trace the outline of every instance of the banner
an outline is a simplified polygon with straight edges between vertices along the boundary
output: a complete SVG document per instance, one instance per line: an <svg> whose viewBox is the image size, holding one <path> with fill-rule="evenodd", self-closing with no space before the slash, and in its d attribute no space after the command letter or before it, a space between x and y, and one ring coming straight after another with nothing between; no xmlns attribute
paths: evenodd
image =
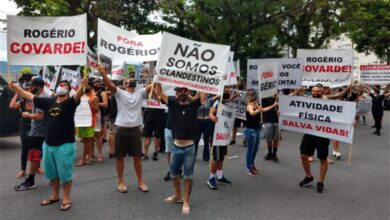
<svg viewBox="0 0 390 220"><path fill-rule="evenodd" d="M77 91L80 85L81 80L81 76L79 67L78 66L76 70L74 70L67 68L61 66L61 67L58 68L53 78L50 86L50 90L55 91L60 81L65 80L69 82L71 86L72 90Z"/></svg>
<svg viewBox="0 0 390 220"><path fill-rule="evenodd" d="M387 85L385 84L390 84L390 65L380 64L371 64L369 65L360 65L360 82L362 83L374 85L378 84Z"/></svg>
<svg viewBox="0 0 390 220"><path fill-rule="evenodd" d="M5 32L0 32L0 61L4 61L7 62L7 33Z"/></svg>
<svg viewBox="0 0 390 220"><path fill-rule="evenodd" d="M92 114L91 109L89 103L89 98L86 96L82 96L80 100L80 104L77 106L74 117L75 127L91 127L92 125Z"/></svg>
<svg viewBox="0 0 390 220"><path fill-rule="evenodd" d="M152 34L148 35L139 35L122 29L100 19L98 19L98 52L112 59L121 60L125 60L129 62L133 62L138 63L145 61L154 61L158 59L159 50L161 42L161 33Z"/></svg>
<svg viewBox="0 0 390 220"><path fill-rule="evenodd" d="M87 29L87 19L86 14L76 16L60 17L46 17L42 16L36 17L26 17L7 15L8 62L12 65L85 65L86 61Z"/></svg>
<svg viewBox="0 0 390 220"><path fill-rule="evenodd" d="M227 68L226 66L227 71L226 74L228 74L228 77L224 78L224 85L228 86L233 85L237 85L238 81L237 80L237 75L234 64L233 60L234 56L234 52L231 51L229 54L229 58L227 64Z"/></svg>
<svg viewBox="0 0 390 220"><path fill-rule="evenodd" d="M358 102L357 100L356 109L356 114L359 115L366 115L371 112L372 104L372 98L368 96L369 97L359 98Z"/></svg>
<svg viewBox="0 0 390 220"><path fill-rule="evenodd" d="M280 59L279 63L278 78L278 89L297 89L301 87L302 85L302 76L303 68L302 59L290 58L283 58L285 59Z"/></svg>
<svg viewBox="0 0 390 220"><path fill-rule="evenodd" d="M355 102L340 101L294 96L279 95L279 110L280 114L279 119L279 123L280 129L283 129L327 138L349 143L352 143L354 130L353 124L355 120L356 106Z"/></svg>
<svg viewBox="0 0 390 220"><path fill-rule="evenodd" d="M230 46L206 43L190 40L165 32L164 32L162 41L160 54L157 66L157 82L158 82L179 87L186 87L191 90L195 90L201 92L218 95L223 93L223 77L226 72L226 66L228 59L230 50Z"/></svg>
<svg viewBox="0 0 390 220"><path fill-rule="evenodd" d="M312 86L316 84L320 83L324 86L331 87L338 87L351 84L353 77L353 49L298 49L297 53L297 57L303 59L303 73L302 84L305 86Z"/></svg>
<svg viewBox="0 0 390 220"><path fill-rule="evenodd" d="M220 103L218 107L217 114L218 119L215 125L214 131L213 142L212 142L214 146L225 146L229 144L232 130L234 123L235 114L235 110L226 105L224 105Z"/></svg>
<svg viewBox="0 0 390 220"><path fill-rule="evenodd" d="M236 110L236 112L235 117L239 119L246 120L246 115L247 97L247 92L238 90L231 90L231 95L234 97L232 101L226 104L228 105Z"/></svg>
<svg viewBox="0 0 390 220"><path fill-rule="evenodd" d="M248 59L247 66L247 89L251 89L258 90L259 85L258 83L258 79L259 69L261 65L274 62L279 62L280 59L274 58L270 59Z"/></svg>
<svg viewBox="0 0 390 220"><path fill-rule="evenodd" d="M264 64L259 67L258 78L259 84L258 88L259 94L259 98L261 99L265 98L270 97L277 93L278 73L279 62L273 62L271 63Z"/></svg>

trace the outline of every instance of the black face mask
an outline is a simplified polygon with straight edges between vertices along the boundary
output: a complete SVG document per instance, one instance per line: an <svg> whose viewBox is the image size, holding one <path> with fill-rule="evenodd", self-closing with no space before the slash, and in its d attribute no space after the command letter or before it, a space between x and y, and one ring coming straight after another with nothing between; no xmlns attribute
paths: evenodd
<svg viewBox="0 0 390 220"><path fill-rule="evenodd" d="M182 94L178 96L179 101L180 101L184 102L188 100L188 95L186 94Z"/></svg>
<svg viewBox="0 0 390 220"><path fill-rule="evenodd" d="M319 94L314 95L313 93L313 98L321 98L322 96L323 95Z"/></svg>
<svg viewBox="0 0 390 220"><path fill-rule="evenodd" d="M134 80L135 81L131 81L128 83L128 87L131 88L135 88L137 84L138 83Z"/></svg>
<svg viewBox="0 0 390 220"><path fill-rule="evenodd" d="M87 90L87 87L84 91L84 93L89 93L90 89L88 88Z"/></svg>
<svg viewBox="0 0 390 220"><path fill-rule="evenodd" d="M230 94L228 93L223 93L223 100L228 100L230 98Z"/></svg>
<svg viewBox="0 0 390 220"><path fill-rule="evenodd" d="M35 88L30 91L34 94L37 94L38 92L38 88Z"/></svg>
<svg viewBox="0 0 390 220"><path fill-rule="evenodd" d="M98 91L99 90L102 88L99 86L94 86L94 88L93 86L94 90Z"/></svg>

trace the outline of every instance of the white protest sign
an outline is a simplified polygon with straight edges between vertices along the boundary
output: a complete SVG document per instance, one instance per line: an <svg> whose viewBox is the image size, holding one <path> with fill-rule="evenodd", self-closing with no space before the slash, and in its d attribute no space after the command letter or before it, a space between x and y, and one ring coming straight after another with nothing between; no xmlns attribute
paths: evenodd
<svg viewBox="0 0 390 220"><path fill-rule="evenodd" d="M371 64L369 65L360 65L360 82L362 83L374 85L379 84L390 84L390 65L380 64Z"/></svg>
<svg viewBox="0 0 390 220"><path fill-rule="evenodd" d="M302 76L303 68L302 59L290 58L283 58L285 59L280 59L279 64L279 68L278 73L279 71L278 82L278 89L296 89L301 87L302 85Z"/></svg>
<svg viewBox="0 0 390 220"><path fill-rule="evenodd" d="M132 62L154 61L158 59L159 50L161 42L161 33L152 34L148 35L139 35L122 29L100 19L98 19L98 49L99 53L103 54L108 57L112 59L124 60Z"/></svg>
<svg viewBox="0 0 390 220"><path fill-rule="evenodd" d="M297 57L303 59L303 71L302 84L305 86L312 86L316 84L320 83L324 86L331 87L338 87L348 85L352 82L353 76L353 49L298 49L297 53Z"/></svg>
<svg viewBox="0 0 390 220"><path fill-rule="evenodd" d="M81 77L80 72L78 67L77 70L74 70L62 67L60 70L60 81L65 80L69 82L70 83L73 90L77 91L80 85L81 79Z"/></svg>
<svg viewBox="0 0 390 220"><path fill-rule="evenodd" d="M213 142L212 142L214 146L225 146L229 144L232 130L234 124L235 114L235 109L232 108L226 105L221 104L217 107L222 109L218 109L217 114L218 120L215 124L214 134L213 138Z"/></svg>
<svg viewBox="0 0 390 220"><path fill-rule="evenodd" d="M230 50L230 46L206 43L190 40L165 32L164 32L161 46L159 59L157 65L157 81L161 83L180 87L187 87L188 89L211 94L223 94L223 77L226 72L226 64L228 60Z"/></svg>
<svg viewBox="0 0 390 220"><path fill-rule="evenodd" d="M7 61L7 33L5 32L0 32L0 61Z"/></svg>
<svg viewBox="0 0 390 220"><path fill-rule="evenodd" d="M260 65L258 75L259 86L258 87L259 95L260 99L271 97L276 93L277 93L278 75L279 63L277 62L271 62L273 63L269 63Z"/></svg>
<svg viewBox="0 0 390 220"><path fill-rule="evenodd" d="M226 74L228 75L225 80L225 77L224 79L224 85L228 86L233 85L237 85L237 75L234 64L233 60L234 56L234 52L231 51L229 54L229 58L227 64L227 68L226 66L227 71Z"/></svg>
<svg viewBox="0 0 390 220"><path fill-rule="evenodd" d="M83 95L80 100L80 104L77 106L74 117L75 127L91 127L92 125L92 114L91 109L89 103L89 99L87 96Z"/></svg>
<svg viewBox="0 0 390 220"><path fill-rule="evenodd" d="M354 130L353 123L355 119L356 103L352 102L331 100L313 98L296 96L291 96L279 95L279 110L280 114L279 119L279 125L281 129L299 132L341 141L343 142L352 143Z"/></svg>
<svg viewBox="0 0 390 220"><path fill-rule="evenodd" d="M280 59L273 58L271 59L248 59L247 66L247 89L253 89L257 90L259 86L258 79L259 69L261 65L274 62L278 62Z"/></svg>
<svg viewBox="0 0 390 220"><path fill-rule="evenodd" d="M98 61L98 55L91 50L87 46L87 59L88 65L90 68L90 76L95 77L101 77L101 75L97 69ZM99 56L100 60L100 64L102 64L108 74L110 73L111 69L111 60L108 58L102 55Z"/></svg>
<svg viewBox="0 0 390 220"><path fill-rule="evenodd" d="M232 101L226 104L228 105L236 110L236 114L235 117L239 119L246 120L246 115L247 97L247 92L238 90L232 90L230 94L234 97Z"/></svg>
<svg viewBox="0 0 390 220"><path fill-rule="evenodd" d="M368 96L369 97L365 97L359 98L359 99L356 104L356 114L359 115L367 115L370 111L371 113L372 103L372 98Z"/></svg>
<svg viewBox="0 0 390 220"><path fill-rule="evenodd" d="M42 16L36 17L25 17L9 15L7 17L8 60L10 64L15 65L82 65L86 64L87 20L86 14L76 16L58 17L46 17Z"/></svg>
<svg viewBox="0 0 390 220"><path fill-rule="evenodd" d="M241 77L240 72L240 60L239 59L234 62L234 66L236 73L236 74L238 78Z"/></svg>

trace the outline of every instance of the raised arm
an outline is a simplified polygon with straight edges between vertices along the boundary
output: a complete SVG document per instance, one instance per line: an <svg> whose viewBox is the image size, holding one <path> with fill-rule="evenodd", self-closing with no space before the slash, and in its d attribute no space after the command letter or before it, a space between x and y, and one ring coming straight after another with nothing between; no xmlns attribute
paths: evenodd
<svg viewBox="0 0 390 220"><path fill-rule="evenodd" d="M33 100L34 96L32 93L26 91L21 88L16 84L12 82L9 83L9 88L14 91L20 96L28 100Z"/></svg>
<svg viewBox="0 0 390 220"><path fill-rule="evenodd" d="M84 89L88 82L88 79L85 78L81 80L81 84L76 93L73 97L73 99L77 102L79 101L81 97L84 93Z"/></svg>
<svg viewBox="0 0 390 220"><path fill-rule="evenodd" d="M18 96L17 93L16 93L10 102L9 107L9 108L13 109L17 109L20 108L21 105L20 102L17 101Z"/></svg>
<svg viewBox="0 0 390 220"><path fill-rule="evenodd" d="M103 78L104 83L106 84L113 94L111 95L115 95L115 94L117 90L117 88L113 82L108 78L105 68L100 64L99 63L97 67L98 69L98 70Z"/></svg>
<svg viewBox="0 0 390 220"><path fill-rule="evenodd" d="M159 96L164 103L168 104L168 96L164 93L162 89L161 84L157 83L154 83L154 87L155 85L157 95Z"/></svg>
<svg viewBox="0 0 390 220"><path fill-rule="evenodd" d="M106 92L102 92L101 94L102 98L102 103L100 103L98 102L99 107L106 108L108 107L108 97Z"/></svg>

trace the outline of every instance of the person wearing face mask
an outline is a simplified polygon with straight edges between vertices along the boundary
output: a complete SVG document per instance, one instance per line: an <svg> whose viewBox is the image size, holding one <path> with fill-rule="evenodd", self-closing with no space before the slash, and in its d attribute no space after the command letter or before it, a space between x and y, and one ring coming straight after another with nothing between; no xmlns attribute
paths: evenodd
<svg viewBox="0 0 390 220"><path fill-rule="evenodd" d="M14 187L16 191L22 191L36 188L35 181L35 175L38 170L42 156L42 146L44 141L45 133L45 123L44 112L41 108L34 107L31 113L27 112L22 112L22 117L25 118L31 119L31 129L28 136L29 141L28 160L30 163L30 171L29 175L24 182ZM44 92L44 88L45 82L40 78L34 78L31 82L31 92L36 96L45 98L51 96Z"/></svg>
<svg viewBox="0 0 390 220"><path fill-rule="evenodd" d="M13 89L21 96L28 100L33 100L35 107L44 110L46 122L45 123L45 138L43 146L43 164L45 172L45 177L50 180L52 191L51 196L41 202L42 207L60 201L59 192L60 194L60 183L63 184L63 200L60 206L60 211L65 211L71 209L71 203L70 194L72 186L73 172L73 164L75 159L76 147L74 132L75 127L74 120L74 115L85 85L87 84L87 80L83 79L80 87L74 96L70 98L68 94L71 89L69 82L65 81L60 82L56 92L57 97L49 98L43 97L39 97L20 88L13 83L9 83L9 88Z"/></svg>
<svg viewBox="0 0 390 220"><path fill-rule="evenodd" d="M26 170L28 153L29 145L28 135L30 131L31 127L31 119L29 118L23 118L23 114L24 112L31 113L33 108L33 106L32 101L26 100L23 98L18 96L17 92L8 106L12 109L19 109L20 113L20 124L19 124L21 147L21 170L16 174L16 178L21 178L25 176L25 172ZM31 85L30 83L26 83L23 87L23 89L30 92L31 90Z"/></svg>
<svg viewBox="0 0 390 220"><path fill-rule="evenodd" d="M276 107L277 103L276 100L272 105L263 108L262 106L258 104L258 99L256 91L250 90L248 93L248 100L246 108L246 127L244 131L244 135L246 139L247 146L246 153L246 174L250 176L256 176L258 172L257 168L255 166L255 159L259 148L260 140L261 118L260 116L261 112L266 112Z"/></svg>
<svg viewBox="0 0 390 220"><path fill-rule="evenodd" d="M226 185L230 185L233 183L227 179L223 174L223 163L224 159L227 154L227 150L228 146L227 145L223 146L217 146L213 145L212 148L212 155L213 155L210 168L210 176L206 183L211 189L216 190L218 189L217 183ZM215 124L218 120L217 113L220 100L216 100L210 110L209 115L210 120ZM230 88L226 86L225 85L222 100L222 104L225 104L224 105L230 101ZM214 124L213 127L214 129Z"/></svg>
<svg viewBox="0 0 390 220"><path fill-rule="evenodd" d="M142 113L141 109L143 100L146 99L152 88L152 84L142 89L136 90L136 81L133 79L126 79L124 83L125 90L118 89L113 82L109 79L103 65L98 65L98 69L102 76L104 82L109 88L115 98L116 98L118 110L117 116L115 122L116 129L115 142L116 167L118 176L118 184L117 188L120 193L127 193L127 188L123 177L124 169L124 157L129 156L133 157L134 167L138 180L138 188L143 192L148 192L149 190L148 186L143 182L142 175L142 163L141 159L142 151L142 144L140 127L142 124Z"/></svg>
<svg viewBox="0 0 390 220"><path fill-rule="evenodd" d="M168 96L163 92L160 84L156 83L156 90L162 101L168 105L169 111L172 111L172 124L171 126L174 143L172 149L171 156L170 173L173 183L175 191L173 195L165 199L166 202L183 203L182 210L182 214L190 214L190 207L189 203L192 186L193 173L195 162L195 146L194 142L196 135L193 128L196 128L197 110L201 104L206 98L206 94L202 93L193 99L190 98L188 88L184 87L176 88L176 99L168 99ZM181 196L180 170L183 165L184 174L183 176L185 183L184 201Z"/></svg>
<svg viewBox="0 0 390 220"><path fill-rule="evenodd" d="M94 79L93 82L93 91L94 95L98 98L99 110L98 114L97 112L97 117L95 129L95 138L98 151L98 155L96 161L100 162L101 161L103 160L102 152L103 144L103 135L105 132L106 127L105 124L105 112L108 106L108 97L106 93L103 89L103 88L99 79ZM93 152L92 150L92 154L93 156ZM93 149L94 151L94 146Z"/></svg>
<svg viewBox="0 0 390 220"><path fill-rule="evenodd" d="M85 164L92 165L92 159L94 144L95 126L97 117L96 116L99 112L99 103L97 98L94 94L90 84L89 84L85 87L84 94L81 99L81 102L88 102L89 105L91 110L92 122L90 127L78 127L77 129L77 133L78 137L82 139L83 145L83 150L82 157L76 165L78 167L85 165Z"/></svg>

